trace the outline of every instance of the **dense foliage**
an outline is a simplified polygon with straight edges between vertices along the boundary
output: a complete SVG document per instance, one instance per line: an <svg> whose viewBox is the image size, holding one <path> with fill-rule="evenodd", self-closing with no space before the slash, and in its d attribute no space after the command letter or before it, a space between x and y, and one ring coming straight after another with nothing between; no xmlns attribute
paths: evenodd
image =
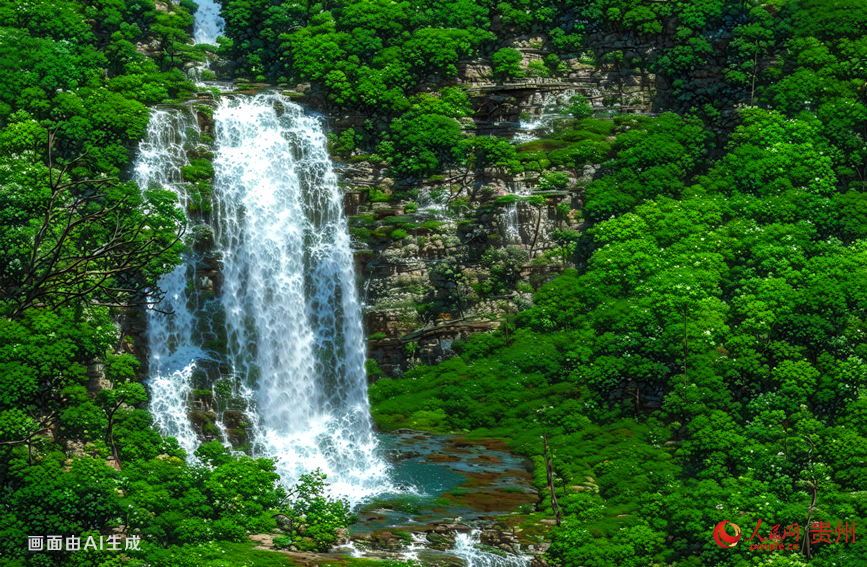
<svg viewBox="0 0 867 567"><path fill-rule="evenodd" d="M696 116L622 117L594 128L592 119L564 126L547 138L517 148L524 167L569 169L563 156L575 154L577 166L602 162L602 173L585 187L584 217L592 223L572 258L579 266L537 290L534 305L511 320L511 332L476 337L456 348L461 356L435 367L416 368L399 380L382 379L370 390L381 425L440 429L509 437L519 451L541 456L540 435L546 431L554 448L555 479L565 524L555 531L549 558L564 565L749 565L759 559L746 548L721 549L710 539L713 525L730 518L750 535L760 519L763 527L800 523L803 530L814 493L813 521L862 523L865 513L863 465L867 452L863 422L866 372L863 327L864 215L864 69L858 66L864 19L855 7L846 15L861 23L831 31L823 3L791 3L777 15L783 55L755 81L754 106L737 111L737 126L722 146L709 127L717 116L706 106ZM866 559L862 546L815 544L813 565L855 564ZM775 565L800 565L804 558L791 551L762 554Z"/></svg>
<svg viewBox="0 0 867 567"><path fill-rule="evenodd" d="M538 289L532 306L511 319L509 335L501 331L454 345L460 356L434 367L418 367L399 379L380 379L370 390L377 420L385 427L419 427L508 437L519 451L541 456L540 434L546 432L554 449L558 496L565 518L548 556L563 565L752 565L750 549L720 549L711 538L712 527L725 518L740 524L749 537L760 518L763 526L804 524L814 491L819 496L811 518L829 523L863 521L866 445L864 423L867 377L863 270L866 264L860 182L847 187L845 154L837 147L838 129L811 112L789 117L778 111L747 107L739 112L739 123L718 160L706 159L714 139L698 118L666 114L657 118L621 117L607 124L618 135L604 175L587 186L584 212L593 222L573 256L580 269L569 271ZM864 561L863 547L817 544L815 565ZM794 552L779 551L774 565L800 565ZM540 487L548 485L537 461ZM557 151L538 149L538 160ZM531 144L551 147L556 138Z"/></svg>
<svg viewBox="0 0 867 567"><path fill-rule="evenodd" d="M128 182L132 149L145 133L151 105L187 99L196 89L184 71L217 50L239 77L286 86L309 83L330 111L363 113L369 120L330 139L335 157L387 163L399 183L445 175L456 185L449 208L464 215L475 203L486 175L538 174L537 189L580 193L587 232L553 234L558 261L576 266L541 286L503 330L453 345L459 356L434 367L417 367L400 379L382 379L370 390L377 420L384 428L409 427L504 437L535 460L542 514L554 513L541 456L543 432L553 446L554 485L565 522L554 531L548 559L562 567L671 564L690 566L802 565L807 560L791 551L753 555L745 545L723 550L710 538L713 525L727 519L767 537L771 525L800 523L807 538L806 520L862 523L867 516L867 364L867 283L867 105L867 8L860 0L700 1L406 0L340 0L324 4L289 0L219 0L227 26L219 47L189 45L195 2L33 0L0 4L0 555L12 565L224 565L226 548L248 559L247 533L275 530L277 512L293 521L281 544L325 551L353 519L345 503L325 498L320 473L305 476L289 502L270 461L232 454L218 443L203 444L193 465L174 439L159 436L144 405L147 396L116 319L161 299L156 281L179 261L184 214L169 191ZM576 95L542 139L515 146L502 139L473 135L474 102L457 83L461 66L474 59L490 66L490 82L562 76L577 59L613 70L640 69L655 73L666 94L656 104L673 112L599 120L585 98ZM513 291L533 250L507 247L480 253L492 277L468 286L455 259L445 260L431 273L454 285L448 301L461 313L471 292L481 300ZM102 535L120 532L145 538L141 551L27 554L28 534ZM867 561L861 540L855 545L813 545L813 565L856 565ZM511 41L524 33L544 37L547 56L526 66ZM354 226L357 237L403 240L412 228L399 219L374 230ZM198 157L182 174L207 194L213 169ZM98 362L112 388L95 393L88 385ZM515 200L507 197L473 210L478 216ZM591 181L574 182L588 165L598 166ZM536 194L526 201L541 211L546 199ZM373 200L394 198L372 190Z"/></svg>

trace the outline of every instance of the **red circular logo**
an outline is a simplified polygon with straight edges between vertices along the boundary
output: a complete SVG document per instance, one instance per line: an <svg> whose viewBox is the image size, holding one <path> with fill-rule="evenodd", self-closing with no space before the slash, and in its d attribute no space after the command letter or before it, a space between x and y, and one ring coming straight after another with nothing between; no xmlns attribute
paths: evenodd
<svg viewBox="0 0 867 567"><path fill-rule="evenodd" d="M713 534L714 540L720 547L727 548L731 548L737 545L737 543L740 539L741 533L739 526L728 521L722 521L716 525ZM731 537L725 530L725 524L730 524L734 527L735 534Z"/></svg>

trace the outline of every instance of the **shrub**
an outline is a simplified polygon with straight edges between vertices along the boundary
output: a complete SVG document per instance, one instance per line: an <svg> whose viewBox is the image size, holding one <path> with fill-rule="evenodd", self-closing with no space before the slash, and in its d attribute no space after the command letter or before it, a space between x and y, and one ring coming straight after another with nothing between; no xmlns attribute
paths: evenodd
<svg viewBox="0 0 867 567"><path fill-rule="evenodd" d="M546 78L551 76L551 72L542 61L534 61L528 64L527 73L528 77L541 77Z"/></svg>
<svg viewBox="0 0 867 567"><path fill-rule="evenodd" d="M365 363L365 369L368 379L377 379L385 375L379 366L376 360L372 359L367 359Z"/></svg>
<svg viewBox="0 0 867 567"><path fill-rule="evenodd" d="M421 228L425 229L433 233L439 233L444 224L443 222L430 220L422 224Z"/></svg>
<svg viewBox="0 0 867 567"><path fill-rule="evenodd" d="M196 224L190 231L187 240L188 245L195 248L203 248L212 245L214 242L214 236L213 229L209 226L205 224Z"/></svg>
<svg viewBox="0 0 867 567"><path fill-rule="evenodd" d="M279 510L293 520L289 536L295 545L302 551L325 552L337 542L337 533L339 529L346 528L358 519L350 510L349 503L344 500L330 498L325 495L326 475L318 469L310 473L301 476L298 483L290 492L294 499L290 506Z"/></svg>
<svg viewBox="0 0 867 567"><path fill-rule="evenodd" d="M569 184L569 176L562 172L546 172L541 175L537 188L541 190L565 190Z"/></svg>
<svg viewBox="0 0 867 567"><path fill-rule="evenodd" d="M580 94L576 94L569 99L570 105L565 109L564 113L577 119L582 119L587 118L593 115L593 109L587 98Z"/></svg>

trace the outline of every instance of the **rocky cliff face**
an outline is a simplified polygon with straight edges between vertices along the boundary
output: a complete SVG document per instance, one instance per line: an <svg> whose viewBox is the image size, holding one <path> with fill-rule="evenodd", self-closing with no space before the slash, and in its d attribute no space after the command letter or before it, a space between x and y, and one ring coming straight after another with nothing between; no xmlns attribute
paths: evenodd
<svg viewBox="0 0 867 567"><path fill-rule="evenodd" d="M369 374L372 380L382 374L395 375L417 364L434 364L454 355L452 344L473 334L494 330L510 315L531 304L533 291L568 266L568 258L554 251L558 246L549 236L554 230L581 230L581 224L574 211L580 201L579 191L532 191L537 177L492 177L477 191L475 200L448 200L457 188L435 180L399 192L410 197L396 200L386 172L370 164L343 170L343 181L347 188L345 207L356 252L356 267L365 307L365 325L369 339ZM533 203L515 198L517 193L537 196Z"/></svg>

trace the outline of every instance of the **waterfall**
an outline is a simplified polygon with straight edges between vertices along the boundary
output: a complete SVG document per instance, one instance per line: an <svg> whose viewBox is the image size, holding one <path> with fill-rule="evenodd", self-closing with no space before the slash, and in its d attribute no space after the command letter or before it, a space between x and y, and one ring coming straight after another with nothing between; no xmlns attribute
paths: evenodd
<svg viewBox="0 0 867 567"><path fill-rule="evenodd" d="M387 465L379 458L369 416L363 329L343 200L326 148L326 139L318 119L306 115L299 106L276 94L224 99L215 111L214 208L215 253L223 262L220 296L203 302L191 280L202 259L192 252L185 255L185 263L159 282L167 296L160 309L174 314L149 312L151 410L163 434L176 436L190 456L199 443L188 419L191 388L213 387L213 368L223 367L216 377L233 384L232 401L243 412L255 455L273 458L284 483L291 484L302 474L320 467L327 475L332 491L353 501L390 488ZM155 111L136 166L137 180L143 189L153 182L176 192L183 206L186 202L185 185L180 182L180 167L188 163L185 150L196 146L187 136L196 120L178 111ZM222 354L204 349L204 333L227 337L226 351Z"/></svg>
<svg viewBox="0 0 867 567"><path fill-rule="evenodd" d="M540 99L541 112L529 121L522 119L519 120L518 131L513 135L512 143L517 144L523 144L538 139L537 131L550 128L555 120L562 117L561 111L568 106L570 98L578 92L573 89L567 89L561 92L536 94Z"/></svg>
<svg viewBox="0 0 867 567"><path fill-rule="evenodd" d="M510 244L522 244L522 238L520 233L520 229L517 202L513 202L507 205L504 216L505 230L504 230L507 243Z"/></svg>
<svg viewBox="0 0 867 567"><path fill-rule="evenodd" d="M502 555L480 550L476 547L480 542L481 534L481 530L473 530L469 533L457 533L455 536L455 546L449 551L462 559L466 562L467 567L528 567L531 561L530 557L510 554Z"/></svg>
<svg viewBox="0 0 867 567"><path fill-rule="evenodd" d="M187 416L186 404L192 390L191 379L197 361L209 358L201 348L201 338L197 337L194 310L198 297L188 297L187 288L193 266L193 260L187 256L184 263L158 281L165 294L163 301L154 309L147 311L149 347L149 373L150 409L158 426L164 435L177 438L181 447L191 454L199 444ZM198 126L192 115L172 110L153 110L146 136L140 145L134 177L141 189L157 186L174 191L178 196L181 206L186 209L187 195L181 180L181 167L189 164L185 149L190 134L198 135Z"/></svg>
<svg viewBox="0 0 867 567"><path fill-rule="evenodd" d="M226 313L231 364L249 390L249 414L254 418L256 451L274 458L282 478L291 480L315 468L324 469L335 491L354 500L383 489L388 484L386 464L376 455L376 441L370 424L365 369L365 346L348 230L343 211L343 202L326 148L326 139L318 119L305 115L301 108L280 95L265 94L250 98L224 100L215 113L217 146L215 193L219 205L217 230L225 267L222 299Z"/></svg>
<svg viewBox="0 0 867 567"><path fill-rule="evenodd" d="M197 44L203 44L216 45L216 38L222 34L225 22L220 15L220 5L213 0L197 0L198 8L194 16L194 42Z"/></svg>

